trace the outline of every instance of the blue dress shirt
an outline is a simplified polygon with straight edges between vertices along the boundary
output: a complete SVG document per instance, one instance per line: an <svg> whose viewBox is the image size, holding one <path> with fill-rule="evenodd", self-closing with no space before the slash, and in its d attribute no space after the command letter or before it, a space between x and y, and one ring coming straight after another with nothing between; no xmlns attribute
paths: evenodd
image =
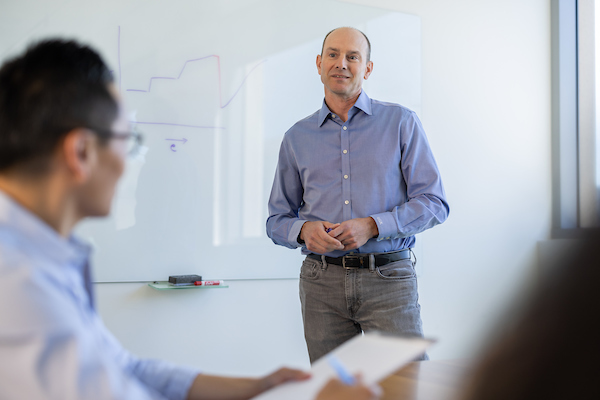
<svg viewBox="0 0 600 400"><path fill-rule="evenodd" d="M94 308L89 266L90 247L74 238L65 239L43 222L0 191L0 399L185 399L192 383L198 372L188 368L181 368L159 360L141 360L126 352L104 325Z"/></svg>
<svg viewBox="0 0 600 400"><path fill-rule="evenodd" d="M274 243L291 248L300 247L297 239L304 222L322 220L337 223L356 218L373 217L380 234L353 252L362 253L388 252L412 247L415 241L414 235L445 221L449 213L440 174L419 119L413 111L399 105L370 99L363 90L354 106L350 109L346 123L331 112L324 101L320 110L298 122L286 132L281 145L278 164L269 202L269 217L267 221L267 233ZM335 251L325 254L337 258L348 251ZM311 253L304 247L301 251L305 254Z"/></svg>

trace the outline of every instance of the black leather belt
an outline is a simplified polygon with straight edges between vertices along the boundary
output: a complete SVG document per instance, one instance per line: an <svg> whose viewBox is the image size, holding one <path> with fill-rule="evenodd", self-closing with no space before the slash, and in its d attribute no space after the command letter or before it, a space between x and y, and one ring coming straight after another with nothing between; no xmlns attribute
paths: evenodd
<svg viewBox="0 0 600 400"><path fill-rule="evenodd" d="M345 268L369 268L369 254L350 254L340 257L330 257L326 256L325 259L326 263L342 266ZM411 257L410 249L405 249L394 252L374 254L375 262L375 266L381 266L391 262L412 258ZM318 261L322 261L321 255L311 253L307 255L307 257Z"/></svg>

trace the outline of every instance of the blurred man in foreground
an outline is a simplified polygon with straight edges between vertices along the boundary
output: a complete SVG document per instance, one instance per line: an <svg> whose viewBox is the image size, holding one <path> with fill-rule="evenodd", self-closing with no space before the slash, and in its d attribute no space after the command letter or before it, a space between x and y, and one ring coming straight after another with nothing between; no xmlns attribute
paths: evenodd
<svg viewBox="0 0 600 400"><path fill-rule="evenodd" d="M139 135L129 131L110 72L98 54L90 48L71 41L52 40L39 43L3 65L0 71L0 277L0 399L22 399L247 399L283 382L306 379L310 376L302 371L282 369L262 378L227 378L199 374L195 369L176 366L160 360L139 359L124 350L103 324L94 307L89 260L90 248L72 235L73 228L83 217L108 215L116 184L123 171L126 157L139 144ZM359 384L348 389L364 390Z"/></svg>

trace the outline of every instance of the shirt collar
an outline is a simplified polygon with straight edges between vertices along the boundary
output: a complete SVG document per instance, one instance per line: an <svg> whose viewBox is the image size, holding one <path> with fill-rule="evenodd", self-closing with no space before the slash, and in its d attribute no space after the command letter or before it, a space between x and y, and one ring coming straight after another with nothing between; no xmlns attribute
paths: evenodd
<svg viewBox="0 0 600 400"><path fill-rule="evenodd" d="M361 93L354 106L355 107L361 110L367 114L368 115L372 115L371 100L368 96L364 90L362 90Z"/></svg>
<svg viewBox="0 0 600 400"><path fill-rule="evenodd" d="M42 253L51 260L61 265L71 265L81 268L87 263L91 250L89 245L72 236L66 239L61 236L51 227L0 190L0 227L4 225L9 227L28 242L36 251Z"/></svg>
<svg viewBox="0 0 600 400"><path fill-rule="evenodd" d="M371 100L368 96L364 90L362 90L358 98L353 107L361 110L368 115L372 115ZM319 112L318 121L318 126L321 127L325 121L332 113L325 102L324 99L322 106Z"/></svg>

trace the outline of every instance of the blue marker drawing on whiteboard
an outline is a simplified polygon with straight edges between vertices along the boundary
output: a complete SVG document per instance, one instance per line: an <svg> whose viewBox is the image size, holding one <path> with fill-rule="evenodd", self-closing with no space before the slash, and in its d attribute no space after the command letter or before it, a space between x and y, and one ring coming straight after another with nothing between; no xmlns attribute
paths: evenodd
<svg viewBox="0 0 600 400"><path fill-rule="evenodd" d="M337 357L333 355L329 355L327 358L330 365L336 372L338 376L343 383L347 385L353 385L356 383L354 378L347 370Z"/></svg>
<svg viewBox="0 0 600 400"><path fill-rule="evenodd" d="M184 145L187 141L187 139L185 138L182 139L166 139L164 140L171 141L176 141L183 142ZM171 151L176 152L177 150L175 149L176 145L174 142L170 147Z"/></svg>

